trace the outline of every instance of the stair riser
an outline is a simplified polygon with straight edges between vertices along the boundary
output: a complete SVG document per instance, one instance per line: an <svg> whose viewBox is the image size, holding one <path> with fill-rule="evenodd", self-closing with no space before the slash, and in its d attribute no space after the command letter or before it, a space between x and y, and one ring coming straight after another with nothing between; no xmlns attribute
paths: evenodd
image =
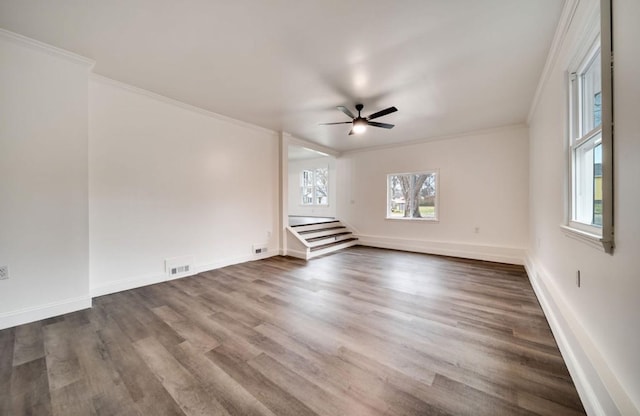
<svg viewBox="0 0 640 416"><path fill-rule="evenodd" d="M326 236L348 231L346 228L339 228L341 229L323 230L319 230L316 232L305 234L301 234L300 236L304 239L306 240L317 237Z"/></svg>
<svg viewBox="0 0 640 416"><path fill-rule="evenodd" d="M341 250L342 249L353 246L358 244L358 242L356 241L350 241L343 244L339 244L328 248L315 251L308 253L308 255L307 259L309 259L330 253Z"/></svg>

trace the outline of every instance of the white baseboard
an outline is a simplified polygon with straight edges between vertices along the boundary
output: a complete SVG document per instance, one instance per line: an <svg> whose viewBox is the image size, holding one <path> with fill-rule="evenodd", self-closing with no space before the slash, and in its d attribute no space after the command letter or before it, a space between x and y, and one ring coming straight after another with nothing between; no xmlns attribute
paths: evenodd
<svg viewBox="0 0 640 416"><path fill-rule="evenodd" d="M192 276L199 273L249 261L258 260L274 256L279 255L279 250L275 249L260 254L234 257L211 263L199 265L195 265L193 273L181 275L176 277L169 277L165 274L151 275L127 278L112 282L100 285L91 286L91 296L96 297L118 292L137 288L149 285L182 278Z"/></svg>
<svg viewBox="0 0 640 416"><path fill-rule="evenodd" d="M163 282L171 279L164 273L163 274L142 276L127 278L98 285L92 285L90 293L91 293L92 298L119 292L145 286Z"/></svg>
<svg viewBox="0 0 640 416"><path fill-rule="evenodd" d="M271 249L266 252L254 255L252 254L245 256L240 256L232 258L225 259L217 262L205 264L200 266L196 267L197 273L213 270L229 266L231 265L243 263L251 261L259 260L279 255L279 249Z"/></svg>
<svg viewBox="0 0 640 416"><path fill-rule="evenodd" d="M357 234L355 236L359 239L358 244L366 246L399 250L464 258L496 262L512 264L522 265L525 253L525 249L499 246L479 245L475 245L471 244L397 238Z"/></svg>
<svg viewBox="0 0 640 416"><path fill-rule="evenodd" d="M525 267L533 288L543 309L563 357L588 415L593 416L615 416L619 415L632 416L640 416L640 411L634 404L606 363L605 359L599 351L571 308L563 295L549 275L528 253L525 257Z"/></svg>
<svg viewBox="0 0 640 416"><path fill-rule="evenodd" d="M92 304L91 297L87 296L83 296L50 303L34 307L26 308L0 314L0 330L56 316L85 309L90 308Z"/></svg>
<svg viewBox="0 0 640 416"><path fill-rule="evenodd" d="M289 249L288 248L285 255L301 259L306 260L306 252L297 250Z"/></svg>

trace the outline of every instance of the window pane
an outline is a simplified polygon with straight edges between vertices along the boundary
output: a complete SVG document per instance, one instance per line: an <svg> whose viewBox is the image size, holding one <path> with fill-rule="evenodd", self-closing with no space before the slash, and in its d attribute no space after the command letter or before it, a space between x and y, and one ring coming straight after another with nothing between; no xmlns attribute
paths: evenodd
<svg viewBox="0 0 640 416"><path fill-rule="evenodd" d="M435 175L431 174L425 175L425 179L423 184L418 195L419 197L419 213L421 217L426 218L435 218L435 198L436 194L435 189Z"/></svg>
<svg viewBox="0 0 640 416"><path fill-rule="evenodd" d="M582 135L586 134L595 128L601 125L601 79L600 56L599 50L594 58L585 69L582 75Z"/></svg>
<svg viewBox="0 0 640 416"><path fill-rule="evenodd" d="M406 201L405 200L401 185L400 175L388 175L388 184L389 188L388 195L389 199L388 204L388 217L404 217L405 205Z"/></svg>
<svg viewBox="0 0 640 416"><path fill-rule="evenodd" d="M312 187L313 185L313 172L309 170L303 170L301 174L301 185L304 187Z"/></svg>
<svg viewBox="0 0 640 416"><path fill-rule="evenodd" d="M303 187L302 190L302 204L306 205L313 204L313 187Z"/></svg>
<svg viewBox="0 0 640 416"><path fill-rule="evenodd" d="M599 134L585 142L575 149L574 160L575 164L574 169L574 221L580 222L588 225L601 226L602 222L602 165L601 136Z"/></svg>
<svg viewBox="0 0 640 416"><path fill-rule="evenodd" d="M315 188L316 196L316 204L321 205L328 205L328 168L319 168L315 170L315 180L316 190Z"/></svg>
<svg viewBox="0 0 640 416"><path fill-rule="evenodd" d="M593 210L593 219L592 224L598 226L602 226L602 143L596 145L593 152L594 156L593 164L594 166L594 182L593 187L594 187Z"/></svg>
<svg viewBox="0 0 640 416"><path fill-rule="evenodd" d="M388 189L387 216L390 218L425 218L436 219L436 177L435 173L417 173L415 174L388 175Z"/></svg>

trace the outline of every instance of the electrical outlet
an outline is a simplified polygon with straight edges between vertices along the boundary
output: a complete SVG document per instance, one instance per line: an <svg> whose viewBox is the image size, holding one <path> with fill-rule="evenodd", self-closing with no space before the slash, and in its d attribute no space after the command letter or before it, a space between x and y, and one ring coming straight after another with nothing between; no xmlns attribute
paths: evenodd
<svg viewBox="0 0 640 416"><path fill-rule="evenodd" d="M0 280L4 280L9 279L9 271L8 266L4 265L6 266L0 266Z"/></svg>
<svg viewBox="0 0 640 416"><path fill-rule="evenodd" d="M576 275L576 284L578 288L581 286L581 277L580 270L577 270Z"/></svg>
<svg viewBox="0 0 640 416"><path fill-rule="evenodd" d="M479 227L475 227L474 229L474 233L478 234L480 232L480 228Z"/></svg>

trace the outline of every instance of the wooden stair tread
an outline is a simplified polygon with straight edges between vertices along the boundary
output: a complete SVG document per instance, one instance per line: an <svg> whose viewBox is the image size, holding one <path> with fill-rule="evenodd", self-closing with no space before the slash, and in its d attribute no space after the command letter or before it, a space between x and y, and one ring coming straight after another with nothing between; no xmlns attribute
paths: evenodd
<svg viewBox="0 0 640 416"><path fill-rule="evenodd" d="M298 231L298 234L308 234L312 233L321 232L339 229L346 229L346 227L342 226L338 226L336 227L331 227L315 229L312 230Z"/></svg>
<svg viewBox="0 0 640 416"><path fill-rule="evenodd" d="M358 238L354 237L350 238L336 241L322 245L311 247L310 250L312 252L328 248L330 247L339 245L358 240Z"/></svg>
<svg viewBox="0 0 640 416"><path fill-rule="evenodd" d="M335 220L331 221L325 221L313 223L309 223L292 225L290 227L292 228L308 226L315 225L329 224L333 223L337 223L340 221L338 220Z"/></svg>
<svg viewBox="0 0 640 416"><path fill-rule="evenodd" d="M319 240L327 239L336 238L334 237L352 234L352 232L348 231L343 231L345 232L340 232L322 236L314 237L306 239L305 240L305 241L310 242L321 241ZM340 240L343 241L345 240Z"/></svg>

